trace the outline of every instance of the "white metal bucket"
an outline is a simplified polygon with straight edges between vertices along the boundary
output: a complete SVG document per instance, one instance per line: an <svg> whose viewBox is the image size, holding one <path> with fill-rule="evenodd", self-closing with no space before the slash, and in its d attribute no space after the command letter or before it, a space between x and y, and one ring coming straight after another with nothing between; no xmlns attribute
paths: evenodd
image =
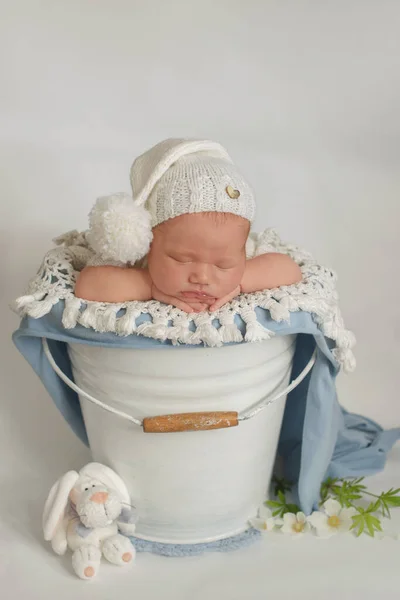
<svg viewBox="0 0 400 600"><path fill-rule="evenodd" d="M171 543L196 543L212 541L231 536L247 529L249 518L255 515L267 492L272 472L285 404L286 395L232 428L203 431L155 434L144 433L142 428L127 420L104 410L80 394L81 404L93 458L114 468L125 481L140 517L136 536L147 540ZM295 345L295 336L277 336L264 342L214 348L122 349L70 344L69 350L75 382L81 389L112 409L139 418L176 413L203 411L247 411L261 400L274 397L288 386Z"/></svg>

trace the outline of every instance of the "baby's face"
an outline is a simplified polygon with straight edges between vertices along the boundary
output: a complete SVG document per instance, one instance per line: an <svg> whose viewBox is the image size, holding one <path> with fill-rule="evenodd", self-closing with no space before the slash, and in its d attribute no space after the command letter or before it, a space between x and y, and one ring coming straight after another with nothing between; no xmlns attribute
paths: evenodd
<svg viewBox="0 0 400 600"><path fill-rule="evenodd" d="M232 292L241 282L245 268L245 246L249 231L249 222L243 218L230 214L201 213L183 215L167 221L153 230L154 237L148 258L148 266L153 283L161 292L190 304L204 303L211 305L215 300Z"/></svg>

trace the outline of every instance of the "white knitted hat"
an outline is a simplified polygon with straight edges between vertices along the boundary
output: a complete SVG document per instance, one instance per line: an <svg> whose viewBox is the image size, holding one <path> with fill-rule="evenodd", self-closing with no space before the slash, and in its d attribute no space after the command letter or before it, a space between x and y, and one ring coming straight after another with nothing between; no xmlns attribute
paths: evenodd
<svg viewBox="0 0 400 600"><path fill-rule="evenodd" d="M206 212L223 212L235 214L252 222L255 215L255 202L253 193L249 185L239 172L226 151L220 144L206 140L169 139L158 144L137 158L132 165L130 177L133 195L133 199L124 193L98 199L90 215L90 227L86 238L101 261L133 263L147 255L152 238L152 228L167 220L184 214Z"/></svg>

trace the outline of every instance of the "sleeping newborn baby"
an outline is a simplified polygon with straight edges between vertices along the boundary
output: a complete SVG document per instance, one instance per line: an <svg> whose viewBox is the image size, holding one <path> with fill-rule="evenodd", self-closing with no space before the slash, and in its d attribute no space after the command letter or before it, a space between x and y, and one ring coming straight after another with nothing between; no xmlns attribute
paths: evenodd
<svg viewBox="0 0 400 600"><path fill-rule="evenodd" d="M135 160L131 170L133 200L122 194L100 199L92 210L87 238L96 255L92 265L85 268L78 278L74 294L83 299L103 302L120 303L134 300L145 301L152 299L175 306L188 313L206 311L215 311L241 293L248 293L295 283L301 280L301 270L288 255L269 253L246 260L246 245L255 211L255 202L251 188L238 171L224 148L215 142L182 140L165 140Z"/></svg>

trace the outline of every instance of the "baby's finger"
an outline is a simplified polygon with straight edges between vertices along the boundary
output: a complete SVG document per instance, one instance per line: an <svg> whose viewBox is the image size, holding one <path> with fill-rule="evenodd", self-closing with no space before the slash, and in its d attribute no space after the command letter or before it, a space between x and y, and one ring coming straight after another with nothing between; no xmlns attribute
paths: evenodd
<svg viewBox="0 0 400 600"><path fill-rule="evenodd" d="M238 295L240 294L240 287L238 286L234 291L227 295L219 299L217 299L215 303L213 303L209 309L210 312L214 312L230 301Z"/></svg>
<svg viewBox="0 0 400 600"><path fill-rule="evenodd" d="M213 304L209 307L209 312L214 312L216 311L223 306L224 303L225 305L226 300L222 299L219 299Z"/></svg>
<svg viewBox="0 0 400 600"><path fill-rule="evenodd" d="M204 311L208 308L208 304L204 303L195 303L190 306L192 307L194 312L198 312L199 313Z"/></svg>
<svg viewBox="0 0 400 600"><path fill-rule="evenodd" d="M187 313L192 313L194 312L192 307L184 302L174 298L171 297L165 300L164 301L164 302L173 306L174 306L180 310Z"/></svg>
<svg viewBox="0 0 400 600"><path fill-rule="evenodd" d="M192 307L185 303L179 300L171 299L170 303L177 308L187 313L191 313L195 312Z"/></svg>
<svg viewBox="0 0 400 600"><path fill-rule="evenodd" d="M187 313L192 313L193 309L189 305L184 302L172 297L166 295L158 291L153 290L153 298L161 302L174 306L180 310Z"/></svg>

